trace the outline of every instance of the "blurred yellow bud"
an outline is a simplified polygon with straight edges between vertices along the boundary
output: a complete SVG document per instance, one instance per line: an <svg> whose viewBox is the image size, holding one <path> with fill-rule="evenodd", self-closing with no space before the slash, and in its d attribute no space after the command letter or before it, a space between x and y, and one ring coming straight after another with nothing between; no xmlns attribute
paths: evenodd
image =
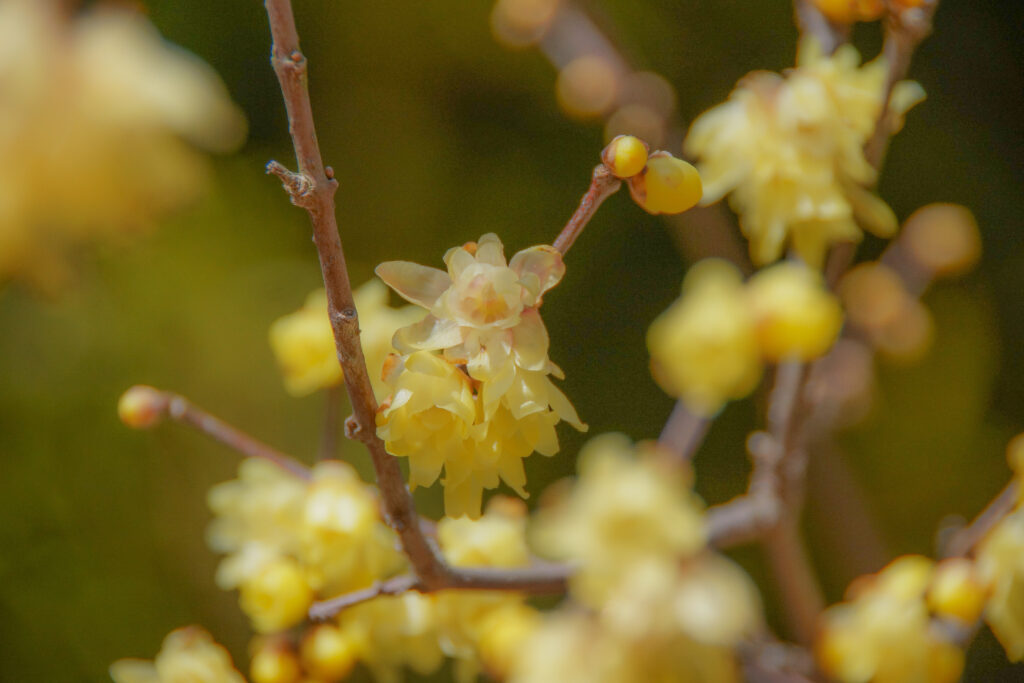
<svg viewBox="0 0 1024 683"><path fill-rule="evenodd" d="M602 151L601 158L606 167L617 177L621 179L632 177L643 171L648 159L648 145L633 135L619 135L610 142Z"/></svg>
<svg viewBox="0 0 1024 683"><path fill-rule="evenodd" d="M355 643L337 627L330 624L321 624L310 630L304 638L301 647L302 662L309 673L319 678L332 681L345 678L355 665L357 656Z"/></svg>
<svg viewBox="0 0 1024 683"><path fill-rule="evenodd" d="M528 606L520 603L512 603L489 615L481 625L478 646L480 657L487 671L501 679L506 677L519 657L522 646L540 626L543 620L539 612Z"/></svg>
<svg viewBox="0 0 1024 683"><path fill-rule="evenodd" d="M871 332L880 330L894 323L904 312L911 300L898 273L892 269L879 263L873 262L858 265L849 271L840 282L839 292L851 324Z"/></svg>
<svg viewBox="0 0 1024 683"><path fill-rule="evenodd" d="M964 558L952 558L943 561L936 566L927 595L927 603L931 611L940 616L953 618L969 624L975 622L980 616L987 598L986 586L981 582L971 561Z"/></svg>
<svg viewBox="0 0 1024 683"><path fill-rule="evenodd" d="M117 409L120 420L126 425L135 429L148 429L159 423L167 406L167 400L161 392L152 387L144 385L135 385L123 393L119 400Z"/></svg>
<svg viewBox="0 0 1024 683"><path fill-rule="evenodd" d="M604 58L596 55L585 55L572 61L559 73L556 84L556 92L559 104L566 114L579 118L587 118L599 116L612 107L617 97L619 86L618 76L612 65Z"/></svg>
<svg viewBox="0 0 1024 683"><path fill-rule="evenodd" d="M282 631L299 623L305 619L307 611L313 600L313 594L298 564L289 558L278 558L265 566L240 585L240 606L249 617L256 631L262 633L272 633Z"/></svg>
<svg viewBox="0 0 1024 683"><path fill-rule="evenodd" d="M303 675L298 659L287 643L277 639L260 642L254 651L250 664L250 676L252 683L298 683Z"/></svg>
<svg viewBox="0 0 1024 683"><path fill-rule="evenodd" d="M797 262L785 262L761 271L748 280L747 290L754 316L761 353L766 359L777 362L791 358L807 361L824 355L834 343L842 326L843 314L836 297L827 291L819 273Z"/></svg>
<svg viewBox="0 0 1024 683"><path fill-rule="evenodd" d="M560 0L498 0L492 11L491 22L493 33L498 41L510 46L519 47L532 44L541 38L551 23L560 4Z"/></svg>
<svg viewBox="0 0 1024 683"><path fill-rule="evenodd" d="M818 9L833 22L846 23L875 21L881 17L885 8L882 0L813 0Z"/></svg>
<svg viewBox="0 0 1024 683"><path fill-rule="evenodd" d="M982 247L979 229L972 213L965 207L953 204L933 204L917 209L905 222L900 242L915 261L934 276L948 276L965 272L974 266L980 257Z"/></svg>
<svg viewBox="0 0 1024 683"><path fill-rule="evenodd" d="M934 322L930 312L922 303L911 299L900 316L874 336L873 340L878 350L894 361L912 362L921 358L928 350L934 337Z"/></svg>
<svg viewBox="0 0 1024 683"><path fill-rule="evenodd" d="M699 173L692 165L663 151L658 151L649 156L646 169L641 173L628 179L630 192L636 202L650 214L677 214L692 208L700 201L702 194L702 185Z"/></svg>

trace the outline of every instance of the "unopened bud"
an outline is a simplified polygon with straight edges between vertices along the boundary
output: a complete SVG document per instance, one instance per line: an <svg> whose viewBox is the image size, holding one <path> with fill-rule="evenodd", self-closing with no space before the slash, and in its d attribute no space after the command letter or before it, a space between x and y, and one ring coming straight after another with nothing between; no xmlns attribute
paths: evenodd
<svg viewBox="0 0 1024 683"><path fill-rule="evenodd" d="M813 0L816 7L830 20L839 23L846 23L874 21L881 17L885 8L882 0Z"/></svg>
<svg viewBox="0 0 1024 683"><path fill-rule="evenodd" d="M311 629L304 638L301 647L302 662L307 670L313 675L331 681L343 679L349 674L356 662L356 650L351 639L336 626L329 624L321 624Z"/></svg>
<svg viewBox="0 0 1024 683"><path fill-rule="evenodd" d="M648 159L648 145L633 135L619 135L610 142L602 151L601 158L606 167L617 177L621 179L632 177L643 171Z"/></svg>
<svg viewBox="0 0 1024 683"><path fill-rule="evenodd" d="M703 192L701 179L697 170L690 164L663 151L658 151L648 157L646 168L640 173L628 179L630 192L636 202L650 214L677 214L692 208L700 201Z"/></svg>
<svg viewBox="0 0 1024 683"><path fill-rule="evenodd" d="M915 211L905 222L900 240L911 257L927 271L938 276L948 276L965 272L975 265L981 255L981 241L978 226L971 212L963 206L952 204L931 204Z"/></svg>
<svg viewBox="0 0 1024 683"><path fill-rule="evenodd" d="M943 561L937 565L927 594L927 602L931 611L937 615L956 619L969 624L975 622L980 616L986 602L987 592L984 585L979 578L972 562L964 558L952 558Z"/></svg>
<svg viewBox="0 0 1024 683"><path fill-rule="evenodd" d="M302 671L297 657L285 640L281 638L270 638L264 640L257 645L251 659L250 668L250 677L253 683L298 683L302 677Z"/></svg>
<svg viewBox="0 0 1024 683"><path fill-rule="evenodd" d="M159 423L162 418L167 405L167 399L160 391L152 387L144 385L135 385L123 393L118 402L118 416L125 425L135 429L148 429Z"/></svg>

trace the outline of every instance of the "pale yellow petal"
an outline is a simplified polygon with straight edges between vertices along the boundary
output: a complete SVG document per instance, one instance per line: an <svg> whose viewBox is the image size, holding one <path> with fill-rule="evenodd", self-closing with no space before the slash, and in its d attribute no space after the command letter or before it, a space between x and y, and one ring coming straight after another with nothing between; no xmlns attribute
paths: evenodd
<svg viewBox="0 0 1024 683"><path fill-rule="evenodd" d="M429 309L451 284L450 278L444 271L405 261L391 261L380 264L375 271L377 276L401 296L410 302Z"/></svg>

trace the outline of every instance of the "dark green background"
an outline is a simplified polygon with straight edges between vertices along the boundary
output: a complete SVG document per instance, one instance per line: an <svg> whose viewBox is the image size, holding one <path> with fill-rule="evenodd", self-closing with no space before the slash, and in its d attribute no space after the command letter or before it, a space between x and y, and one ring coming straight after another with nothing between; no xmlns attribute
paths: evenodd
<svg viewBox="0 0 1024 683"><path fill-rule="evenodd" d="M268 158L293 163L282 104L268 61L269 35L261 3L251 0L152 0L144 4L166 37L201 55L220 72L251 121L250 142L239 156L221 161L209 198L128 249L103 249L83 264L76 286L54 302L14 287L0 293L0 681L101 681L109 662L121 656L152 656L172 627L201 622L240 658L248 636L233 596L213 587L214 557L203 544L206 489L233 475L234 455L175 424L144 434L122 428L114 413L118 393L136 381L173 389L306 461L316 452L323 397L294 400L284 393L265 338L271 320L299 306L319 278L305 215L288 205L278 183L261 172ZM552 69L538 52L504 50L489 35L490 2L459 0L296 1L322 147L340 182L339 221L357 284L383 259L406 259L437 265L445 249L494 230L510 251L552 239L577 202L602 143L600 126L568 122L555 107ZM929 92L891 148L880 191L902 218L929 201L960 201L977 212L986 253L978 273L935 289L927 298L938 323L938 343L922 364L908 368L882 365L878 409L845 442L851 470L860 479L889 553L931 552L936 525L949 513L973 515L1007 478L1002 444L1024 425L1024 245L1021 222L1024 156L1021 2L946 0L938 13L936 33L920 50L911 73ZM656 436L672 405L648 377L644 336L647 325L676 295L686 267L660 221L643 213L622 195L609 200L571 253L567 278L545 301L553 357L568 373L563 386L594 434L617 429L639 439ZM687 119L725 98L738 78L753 69L781 69L792 64L796 33L784 0L604 0L590 5L637 64L662 72L676 87ZM742 441L756 420L756 401L729 407L697 459L699 489L711 503L741 491L747 470ZM811 515L812 538L831 600L858 573L879 568L872 559L838 550L821 539L827 515ZM570 471L582 437L566 429L562 454L528 461L531 491ZM1010 676L989 636L971 659L971 680ZM878 50L877 26L863 26L855 37L867 54ZM365 456L353 447L347 451L365 472ZM739 556L759 574L755 552ZM437 513L437 498L428 494L423 509Z"/></svg>

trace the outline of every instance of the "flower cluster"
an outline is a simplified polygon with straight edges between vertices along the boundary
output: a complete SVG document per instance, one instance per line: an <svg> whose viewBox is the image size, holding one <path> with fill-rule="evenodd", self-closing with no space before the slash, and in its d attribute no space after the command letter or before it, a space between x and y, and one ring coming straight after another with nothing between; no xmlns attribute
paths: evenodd
<svg viewBox="0 0 1024 683"><path fill-rule="evenodd" d="M566 497L541 510L531 536L537 548L548 555L577 562L579 569L570 582L570 602L547 616L533 635L523 642L510 680L523 683L665 680L726 682L740 680L732 649L760 627L760 599L747 575L727 559L706 551L701 506L677 464L664 461L655 447L635 447L621 435L604 435L593 440L581 451L578 480Z"/></svg>
<svg viewBox="0 0 1024 683"><path fill-rule="evenodd" d="M704 203L714 202L728 194L750 244L751 257L759 265L779 259L787 242L806 263L819 267L830 244L857 241L861 238L861 225L883 238L893 235L898 227L893 213L882 200L865 188L875 183L876 171L864 156L864 148L881 114L885 93L886 66L882 57L862 66L854 47L845 44L830 56L823 55L819 45L811 40L800 47L797 67L784 76L758 71L743 78L726 102L701 115L692 125L684 147L699 160L698 166L704 182ZM898 125L903 114L924 96L916 82L900 82L893 90L888 113Z"/></svg>
<svg viewBox="0 0 1024 683"><path fill-rule="evenodd" d="M444 258L448 272L408 262L387 262L377 267L378 276L404 298L430 312L421 322L398 330L393 341L401 356L393 356L385 369L385 381L392 393L378 412L378 432L391 454L410 458L411 486L429 486L444 471L445 505L448 516L479 516L483 490L497 487L501 479L524 498L526 479L522 461L534 451L551 456L559 449L555 426L561 419L581 430L585 429L569 401L548 377L563 377L561 370L548 358L549 338L539 312L543 294L558 283L566 270L558 251L543 245L522 250L506 263L501 240L489 233L476 242L448 250Z"/></svg>
<svg viewBox="0 0 1024 683"><path fill-rule="evenodd" d="M161 649L154 661L128 659L116 661L109 669L114 683L244 683L244 678L234 667L229 653L221 646L214 642L210 634L198 627L186 627L171 632L165 639Z"/></svg>
<svg viewBox="0 0 1024 683"><path fill-rule="evenodd" d="M326 293L322 288L311 293L302 308L275 321L269 331L270 344L283 375L287 391L294 396L303 396L317 390L338 385L344 380L329 319ZM391 340L397 329L414 323L423 315L421 310L411 306L395 309L388 306L388 291L378 280L371 280L354 291L354 301L360 317L360 338L371 382L379 400L388 394L381 376L386 358L393 351Z"/></svg>
<svg viewBox="0 0 1024 683"><path fill-rule="evenodd" d="M727 262L711 259L692 267L684 282L682 296L652 323L647 337L654 377L666 392L683 400L691 410L702 415L714 415L727 400L743 398L757 386L765 361L810 360L821 356L833 345L842 324L842 313L837 301L824 287L820 275L797 262L784 262L760 271L744 283L738 270Z"/></svg>
<svg viewBox="0 0 1024 683"><path fill-rule="evenodd" d="M66 279L65 251L96 239L110 239L148 227L157 217L199 196L207 177L205 161L195 148L222 153L236 147L244 137L245 123L216 74L202 61L165 42L142 15L106 5L74 16L57 0L6 0L0 4L0 126L0 156L9 161L0 170L0 280L19 278L51 291Z"/></svg>
<svg viewBox="0 0 1024 683"><path fill-rule="evenodd" d="M963 561L948 561L937 565L923 556L903 556L875 575L862 578L852 584L847 594L847 602L829 608L825 613L817 651L822 670L833 679L846 683L869 681L876 683L902 683L908 681L927 683L952 683L960 679L965 655L953 629L943 628L941 619L949 618L967 625L977 618L982 608L981 587L964 566Z"/></svg>

